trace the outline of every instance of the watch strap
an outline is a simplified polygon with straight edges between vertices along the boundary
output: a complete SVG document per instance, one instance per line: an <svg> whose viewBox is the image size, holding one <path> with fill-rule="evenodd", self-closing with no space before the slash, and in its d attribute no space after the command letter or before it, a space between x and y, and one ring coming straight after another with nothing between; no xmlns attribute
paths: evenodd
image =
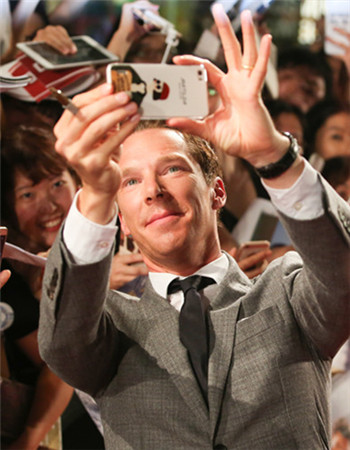
<svg viewBox="0 0 350 450"><path fill-rule="evenodd" d="M255 171L261 178L270 179L278 177L290 168L296 159L299 152L299 146L297 140L288 132L282 132L282 134L288 138L290 142L290 145L287 151L281 159L274 163L269 164L258 168L254 167Z"/></svg>

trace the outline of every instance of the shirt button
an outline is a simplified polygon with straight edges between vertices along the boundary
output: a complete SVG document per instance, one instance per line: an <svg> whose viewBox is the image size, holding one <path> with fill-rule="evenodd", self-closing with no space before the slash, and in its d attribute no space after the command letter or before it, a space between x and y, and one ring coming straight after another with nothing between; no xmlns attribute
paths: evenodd
<svg viewBox="0 0 350 450"><path fill-rule="evenodd" d="M107 248L109 245L110 244L106 241L100 241L99 243L99 247L102 248Z"/></svg>
<svg viewBox="0 0 350 450"><path fill-rule="evenodd" d="M295 202L293 206L295 210L300 211L303 206L304 205L300 202Z"/></svg>

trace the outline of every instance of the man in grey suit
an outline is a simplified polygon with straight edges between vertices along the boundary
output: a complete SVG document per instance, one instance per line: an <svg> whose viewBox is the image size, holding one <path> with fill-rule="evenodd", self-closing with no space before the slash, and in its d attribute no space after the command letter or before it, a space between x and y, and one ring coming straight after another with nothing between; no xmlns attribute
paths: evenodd
<svg viewBox="0 0 350 450"><path fill-rule="evenodd" d="M61 233L50 253L44 279L39 336L41 354L51 368L70 384L93 395L100 407L107 449L314 449L329 448L329 397L331 359L350 333L349 241L350 215L349 207L298 153L293 139L277 132L261 100L260 93L266 71L271 37L263 36L259 53L256 49L251 17L247 11L242 14L244 45L243 55L222 6L214 6L214 16L224 48L228 69L227 75L208 62L189 57L177 57L176 64L205 64L211 82L221 95L222 107L202 121L171 119L167 124L208 139L218 148L250 162L260 173L297 250L270 264L262 276L252 282L241 272L233 258L220 250L217 229L217 212L225 203L226 195L214 154L204 141L173 129L159 127L134 130L140 118L136 107L124 93L114 94L106 84L74 98L79 111L75 116L66 111L56 126L57 148L78 171L83 183ZM139 299L107 289L117 210L125 233L132 234L151 273L143 296ZM171 281L194 275L211 277L216 282L194 294L206 316L208 354L197 364L196 355L186 350L179 325L183 304L188 302L187 293L167 291ZM200 327L192 326L192 338L198 337Z"/></svg>

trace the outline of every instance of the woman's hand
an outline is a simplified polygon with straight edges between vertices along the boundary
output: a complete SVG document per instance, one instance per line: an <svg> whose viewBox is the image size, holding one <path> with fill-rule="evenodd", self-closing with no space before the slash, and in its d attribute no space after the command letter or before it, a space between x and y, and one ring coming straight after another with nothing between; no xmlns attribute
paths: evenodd
<svg viewBox="0 0 350 450"><path fill-rule="evenodd" d="M138 253L123 254L117 253L113 258L110 276L110 289L118 289L127 283L139 276L145 276L149 273L143 261L142 255Z"/></svg>
<svg viewBox="0 0 350 450"><path fill-rule="evenodd" d="M266 250L263 250L259 252L237 261L240 268L250 279L255 277L261 274L266 268L268 264L268 259L272 253L270 249ZM234 248L228 253L236 259L237 248Z"/></svg>
<svg viewBox="0 0 350 450"><path fill-rule="evenodd" d="M108 50L119 56L120 60L123 61L132 44L148 32L147 26L139 24L134 17L133 10L134 7L144 9L148 9L155 13L158 13L159 6L151 3L146 0L139 0L137 1L123 4L121 18L119 26L117 30L113 35L107 47Z"/></svg>
<svg viewBox="0 0 350 450"><path fill-rule="evenodd" d="M337 55L332 55L335 57L342 60L344 62L349 78L350 76L350 33L345 30L341 28L336 27L333 29L347 40L347 44L342 41L339 41L334 39L330 37L326 37L326 40L330 42L338 47L344 51L341 54Z"/></svg>
<svg viewBox="0 0 350 450"><path fill-rule="evenodd" d="M38 30L33 40L34 41L43 41L63 54L73 54L77 52L77 49L74 43L65 28L59 25L49 25L44 28Z"/></svg>

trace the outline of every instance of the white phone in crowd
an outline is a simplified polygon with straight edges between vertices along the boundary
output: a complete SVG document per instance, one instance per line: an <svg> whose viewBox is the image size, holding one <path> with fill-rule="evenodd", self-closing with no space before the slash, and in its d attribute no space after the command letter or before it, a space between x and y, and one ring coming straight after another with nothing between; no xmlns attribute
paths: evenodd
<svg viewBox="0 0 350 450"><path fill-rule="evenodd" d="M17 48L21 50L44 68L53 70L64 69L74 67L93 65L110 63L114 61L118 61L119 57L109 51L92 38L85 35L77 36L71 38L77 48L77 52L75 53L65 55L44 42L34 41L17 43Z"/></svg>
<svg viewBox="0 0 350 450"><path fill-rule="evenodd" d="M236 256L237 261L240 261L252 255L268 249L270 248L270 242L266 240L258 240L256 241L249 241L242 244L240 246L238 249Z"/></svg>
<svg viewBox="0 0 350 450"><path fill-rule="evenodd" d="M325 0L325 38L329 37L337 41L346 45L349 45L348 39L340 33L334 30L337 28L343 29L345 32L350 33L350 5L348 0ZM331 55L341 55L345 53L345 50L341 47L325 39L324 48L326 54Z"/></svg>
<svg viewBox="0 0 350 450"><path fill-rule="evenodd" d="M186 117L199 119L205 117L208 113L207 73L203 65L188 65L180 66L164 64L141 64L113 63L108 65L106 74L107 82L113 84L115 92L126 91L139 106L142 119L165 119L173 117Z"/></svg>

